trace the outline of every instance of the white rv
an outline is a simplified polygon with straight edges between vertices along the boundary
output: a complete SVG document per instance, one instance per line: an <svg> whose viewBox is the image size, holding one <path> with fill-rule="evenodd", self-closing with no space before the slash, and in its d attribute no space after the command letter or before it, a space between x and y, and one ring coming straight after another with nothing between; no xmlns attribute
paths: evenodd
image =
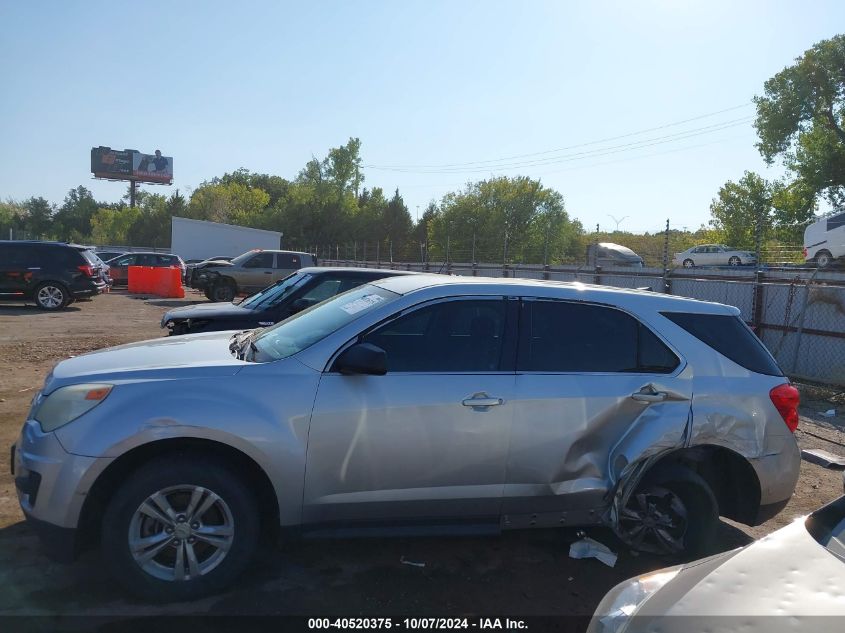
<svg viewBox="0 0 845 633"><path fill-rule="evenodd" d="M174 216L172 220L171 251L181 256L183 260L204 260L211 257L226 256L233 258L241 254L254 249L276 250L280 248L282 233L247 227L183 218Z"/></svg>
<svg viewBox="0 0 845 633"><path fill-rule="evenodd" d="M835 260L845 256L845 213L839 213L821 219L805 228L803 253L807 263L815 263L820 269L828 266Z"/></svg>

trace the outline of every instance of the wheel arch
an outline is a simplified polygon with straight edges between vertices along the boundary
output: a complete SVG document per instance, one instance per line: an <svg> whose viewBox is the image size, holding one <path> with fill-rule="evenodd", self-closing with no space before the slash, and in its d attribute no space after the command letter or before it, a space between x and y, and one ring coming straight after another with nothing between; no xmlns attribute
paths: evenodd
<svg viewBox="0 0 845 633"><path fill-rule="evenodd" d="M279 507L275 489L267 473L249 456L240 450L216 441L200 438L169 438L152 441L138 446L117 457L96 479L87 494L80 513L79 525L80 546L85 549L100 541L100 519L113 496L127 476L149 460L163 456L200 455L225 462L245 478L247 482L256 492L256 501L259 509L262 533L265 538L274 538L279 529Z"/></svg>
<svg viewBox="0 0 845 633"><path fill-rule="evenodd" d="M671 478L677 474L678 466L686 467L700 476L709 486L718 504L720 515L748 525L754 524L760 506L761 488L759 478L755 470L745 457L725 447L707 444L672 451L652 465L644 475L643 480L658 478Z"/></svg>

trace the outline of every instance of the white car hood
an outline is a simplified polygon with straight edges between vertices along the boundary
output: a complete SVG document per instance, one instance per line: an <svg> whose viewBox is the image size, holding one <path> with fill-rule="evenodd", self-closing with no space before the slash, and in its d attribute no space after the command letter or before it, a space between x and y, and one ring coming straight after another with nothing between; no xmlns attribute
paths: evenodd
<svg viewBox="0 0 845 633"><path fill-rule="evenodd" d="M666 615L673 616L791 616L795 617L816 616L845 616L845 563L813 539L806 527L802 518L735 553L724 557L724 562L700 579L682 595L673 596L674 605L667 610L656 605L663 600L655 600L663 591L658 592L641 607L636 616ZM681 571L675 579L663 588L670 593L682 583L685 574L695 575L695 565Z"/></svg>

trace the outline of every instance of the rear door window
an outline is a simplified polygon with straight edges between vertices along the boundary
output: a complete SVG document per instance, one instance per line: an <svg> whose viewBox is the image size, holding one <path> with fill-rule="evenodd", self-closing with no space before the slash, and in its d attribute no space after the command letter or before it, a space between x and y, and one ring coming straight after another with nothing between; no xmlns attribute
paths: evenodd
<svg viewBox="0 0 845 633"><path fill-rule="evenodd" d="M276 261L275 268L280 269L288 269L295 270L301 268L301 259L298 255L289 253L276 253Z"/></svg>
<svg viewBox="0 0 845 633"><path fill-rule="evenodd" d="M679 359L654 333L629 314L610 307L559 301L528 301L524 306L518 365L520 371L575 373L671 373L679 365Z"/></svg>
<svg viewBox="0 0 845 633"><path fill-rule="evenodd" d="M762 374L776 376L783 376L782 372L775 361L757 337L738 316L728 315L663 312L664 316L713 349L734 362L751 371Z"/></svg>

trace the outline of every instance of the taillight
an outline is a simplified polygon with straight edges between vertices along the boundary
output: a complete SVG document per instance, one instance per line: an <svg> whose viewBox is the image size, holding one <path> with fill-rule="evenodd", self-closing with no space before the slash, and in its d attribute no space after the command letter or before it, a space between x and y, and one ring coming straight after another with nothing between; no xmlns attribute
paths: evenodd
<svg viewBox="0 0 845 633"><path fill-rule="evenodd" d="M808 255L808 250L805 246L802 250L803 257L806 259Z"/></svg>
<svg viewBox="0 0 845 633"><path fill-rule="evenodd" d="M94 267L90 265L81 265L77 267L79 268L78 269L89 277L93 277L95 276Z"/></svg>
<svg viewBox="0 0 845 633"><path fill-rule="evenodd" d="M790 431L793 432L797 429L799 422L799 417L798 408L800 401L800 395L798 390L790 384L786 383L773 388L769 393L771 400L783 419Z"/></svg>

